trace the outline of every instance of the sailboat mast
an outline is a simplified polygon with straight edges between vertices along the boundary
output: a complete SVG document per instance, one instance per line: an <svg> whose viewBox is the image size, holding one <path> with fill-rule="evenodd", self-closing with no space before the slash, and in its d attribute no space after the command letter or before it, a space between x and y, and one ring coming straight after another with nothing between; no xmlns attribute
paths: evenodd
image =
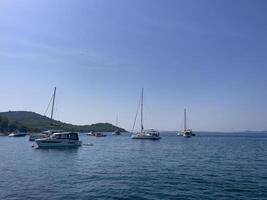
<svg viewBox="0 0 267 200"><path fill-rule="evenodd" d="M116 116L116 126L118 126L118 113Z"/></svg>
<svg viewBox="0 0 267 200"><path fill-rule="evenodd" d="M186 109L184 109L184 131L186 131L187 127L187 122Z"/></svg>
<svg viewBox="0 0 267 200"><path fill-rule="evenodd" d="M52 108L51 113L51 117L49 118L53 119L54 107L55 100L56 94L56 86L54 89L53 97Z"/></svg>
<svg viewBox="0 0 267 200"><path fill-rule="evenodd" d="M141 101L141 132L142 132L144 128L143 127L143 90L144 90L142 87Z"/></svg>

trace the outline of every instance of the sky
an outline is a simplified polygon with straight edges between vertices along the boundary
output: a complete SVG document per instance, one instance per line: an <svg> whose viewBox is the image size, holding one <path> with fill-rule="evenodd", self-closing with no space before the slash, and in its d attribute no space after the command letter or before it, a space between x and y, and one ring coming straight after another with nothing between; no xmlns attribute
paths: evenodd
<svg viewBox="0 0 267 200"><path fill-rule="evenodd" d="M117 114L119 118L119 126L131 131L141 93L141 88L144 87L144 127L162 130L181 130L183 122L183 109L188 108L188 125L194 130L218 131L267 130L267 23L267 1L261 0L104 0L0 0L0 86L1 96L0 111L10 111L25 110L44 114L55 86L57 90L55 113L55 119L74 124L89 124L101 122L115 123ZM137 128L141 127L138 116Z"/></svg>

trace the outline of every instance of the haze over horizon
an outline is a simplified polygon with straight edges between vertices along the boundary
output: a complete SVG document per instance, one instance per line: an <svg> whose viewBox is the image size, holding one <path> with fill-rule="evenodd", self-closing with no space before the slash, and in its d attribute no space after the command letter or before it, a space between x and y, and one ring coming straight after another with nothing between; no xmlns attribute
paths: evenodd
<svg viewBox="0 0 267 200"><path fill-rule="evenodd" d="M65 1L39 0L1 0L0 5L0 59L1 81L0 87L1 95L0 112L21 110L32 111L43 115L53 92L53 87L57 87L55 119L72 124L89 124L101 122L115 123L117 114L119 115L119 126L131 131L142 87L144 87L144 127L165 130L180 130L183 122L183 109L188 108L188 125L194 130L218 131L267 130L267 89L267 59L266 55L267 45L267 2L263 0L237 0L233 1L205 0L198 1L184 0L175 1L131 0L89 0Z"/></svg>

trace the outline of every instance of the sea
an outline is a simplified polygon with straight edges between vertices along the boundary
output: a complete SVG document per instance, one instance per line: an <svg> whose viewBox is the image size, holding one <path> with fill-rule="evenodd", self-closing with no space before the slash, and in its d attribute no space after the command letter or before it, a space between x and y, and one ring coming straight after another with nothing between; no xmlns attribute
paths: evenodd
<svg viewBox="0 0 267 200"><path fill-rule="evenodd" d="M188 200L194 199L235 200L267 200L267 133L208 133L202 132L191 138L177 137L175 132L161 132L162 140L156 141L131 139L128 133L121 136L114 136L110 134L106 137L98 138L80 134L80 138L84 145L76 149L37 149L34 143L28 141L28 136L20 138L0 137L0 200L87 200L91 199L102 200L163 200L167 199Z"/></svg>

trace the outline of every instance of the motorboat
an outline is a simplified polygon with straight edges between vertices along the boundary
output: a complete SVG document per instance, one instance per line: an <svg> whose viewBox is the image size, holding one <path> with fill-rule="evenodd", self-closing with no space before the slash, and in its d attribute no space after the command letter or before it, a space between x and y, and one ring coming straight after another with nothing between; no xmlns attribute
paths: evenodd
<svg viewBox="0 0 267 200"><path fill-rule="evenodd" d="M106 135L100 132L96 132L94 133L95 137L106 137Z"/></svg>
<svg viewBox="0 0 267 200"><path fill-rule="evenodd" d="M87 133L88 136L95 136L95 133L91 131L92 132Z"/></svg>
<svg viewBox="0 0 267 200"><path fill-rule="evenodd" d="M81 146L82 142L79 139L79 137L78 133L74 132L63 132L59 133L54 133L48 137L46 138L36 139L35 141L37 144L39 149L40 148L49 148L68 147L77 147Z"/></svg>
<svg viewBox="0 0 267 200"><path fill-rule="evenodd" d="M27 135L27 133L25 132L16 131L8 135L10 137L23 137Z"/></svg>

